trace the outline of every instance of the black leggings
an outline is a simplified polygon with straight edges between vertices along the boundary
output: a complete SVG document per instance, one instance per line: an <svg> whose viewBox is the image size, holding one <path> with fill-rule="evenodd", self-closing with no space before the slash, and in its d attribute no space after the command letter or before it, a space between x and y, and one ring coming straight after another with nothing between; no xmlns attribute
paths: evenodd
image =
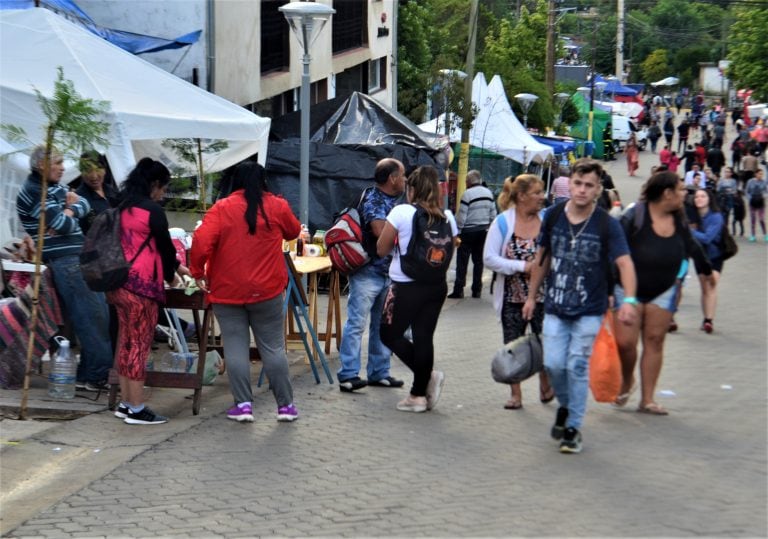
<svg viewBox="0 0 768 539"><path fill-rule="evenodd" d="M411 395L418 397L426 396L426 391L434 363L434 350L433 337L441 309L447 293L447 283L443 281L437 284L411 283L392 283L385 299L380 329L380 336L383 343L403 361L414 373L414 380L410 391ZM404 337L407 327L411 327L413 342Z"/></svg>

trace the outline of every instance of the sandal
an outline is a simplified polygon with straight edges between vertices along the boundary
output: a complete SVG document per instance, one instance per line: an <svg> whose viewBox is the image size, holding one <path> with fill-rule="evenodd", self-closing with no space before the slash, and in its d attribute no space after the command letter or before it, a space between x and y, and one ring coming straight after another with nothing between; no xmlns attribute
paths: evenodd
<svg viewBox="0 0 768 539"><path fill-rule="evenodd" d="M512 399L509 399L504 405L504 409L511 410L515 410L522 409L523 407L522 403L516 400Z"/></svg>
<svg viewBox="0 0 768 539"><path fill-rule="evenodd" d="M628 392L620 394L617 396L613 403L614 406L621 407L625 406L631 396L637 388L637 386L633 384Z"/></svg>
<svg viewBox="0 0 768 539"><path fill-rule="evenodd" d="M540 386L540 399L541 403L545 404L551 402L555 397L555 393L554 388L550 385L547 390L543 390Z"/></svg>
<svg viewBox="0 0 768 539"><path fill-rule="evenodd" d="M640 405L637 410L637 412L646 414L664 416L669 415L668 411L656 403L652 402L645 405Z"/></svg>

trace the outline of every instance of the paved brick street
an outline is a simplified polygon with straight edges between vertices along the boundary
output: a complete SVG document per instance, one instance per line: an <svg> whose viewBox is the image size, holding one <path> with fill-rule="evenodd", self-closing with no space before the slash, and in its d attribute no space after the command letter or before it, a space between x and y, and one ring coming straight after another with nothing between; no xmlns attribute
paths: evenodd
<svg viewBox="0 0 768 539"><path fill-rule="evenodd" d="M766 274L768 245L740 240L740 255L725 264L714 334L700 332L699 285L689 277L678 321L681 329L668 337L658 399L672 415L659 418L636 413L637 394L624 410L590 402L584 429L584 451L579 455L562 455L548 435L557 405L540 405L536 381L523 383L525 409L517 412L501 409L509 389L491 381L489 366L491 355L501 344L501 330L494 317L486 285L483 299L447 300L437 332L437 365L447 373L441 404L430 414L405 414L394 409L407 390L370 388L351 396L328 384L315 385L309 370L301 365L295 378L296 400L302 416L296 424L277 424L272 396L261 389L254 406L255 424L238 424L223 417L230 400L224 378L204 394L202 414L194 418L182 392L169 425L141 427L126 426L106 412L63 423L3 453L3 472L27 450L32 484L3 503L4 522L28 497L44 491L46 478L62 489L49 508L36 513L6 535L15 537L278 536L717 536L766 537L766 450L766 333L768 308ZM635 197L642 179L627 179L622 155L610 168L626 201ZM410 373L393 357L394 374L411 382ZM640 172L646 174L655 156L642 151Z"/></svg>

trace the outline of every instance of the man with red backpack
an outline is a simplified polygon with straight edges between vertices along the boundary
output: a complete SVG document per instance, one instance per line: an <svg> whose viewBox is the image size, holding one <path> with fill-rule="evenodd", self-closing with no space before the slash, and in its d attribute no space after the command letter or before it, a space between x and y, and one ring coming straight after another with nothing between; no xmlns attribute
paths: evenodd
<svg viewBox="0 0 768 539"><path fill-rule="evenodd" d="M337 373L340 391L353 392L369 385L393 388L402 387L404 382L389 375L391 351L381 343L379 330L383 304L390 282L388 273L391 256L382 257L376 256L376 242L386 222L386 217L391 209L400 202L405 188L405 167L397 159L387 158L378 162L374 174L375 185L363 193L358 208L363 236L363 244L370 257L370 261L349 276L349 292L347 308L347 320L343 330L340 351L340 367ZM361 367L362 339L367 323L369 326L367 380L360 379L359 372Z"/></svg>

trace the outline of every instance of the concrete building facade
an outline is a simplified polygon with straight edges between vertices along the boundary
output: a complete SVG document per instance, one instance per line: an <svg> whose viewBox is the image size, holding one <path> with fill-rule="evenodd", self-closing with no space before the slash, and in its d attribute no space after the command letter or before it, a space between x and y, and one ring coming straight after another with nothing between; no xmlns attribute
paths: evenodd
<svg viewBox="0 0 768 539"><path fill-rule="evenodd" d="M99 24L116 29L169 38L197 30L204 31L199 41L190 47L141 55L146 60L182 78L261 115L274 118L298 109L302 68L300 48L279 8L289 0L177 0L165 2L154 0L80 0L79 5ZM353 91L365 92L389 107L393 102L393 60L396 18L395 0L317 0L337 11L311 48L311 102L316 103Z"/></svg>

